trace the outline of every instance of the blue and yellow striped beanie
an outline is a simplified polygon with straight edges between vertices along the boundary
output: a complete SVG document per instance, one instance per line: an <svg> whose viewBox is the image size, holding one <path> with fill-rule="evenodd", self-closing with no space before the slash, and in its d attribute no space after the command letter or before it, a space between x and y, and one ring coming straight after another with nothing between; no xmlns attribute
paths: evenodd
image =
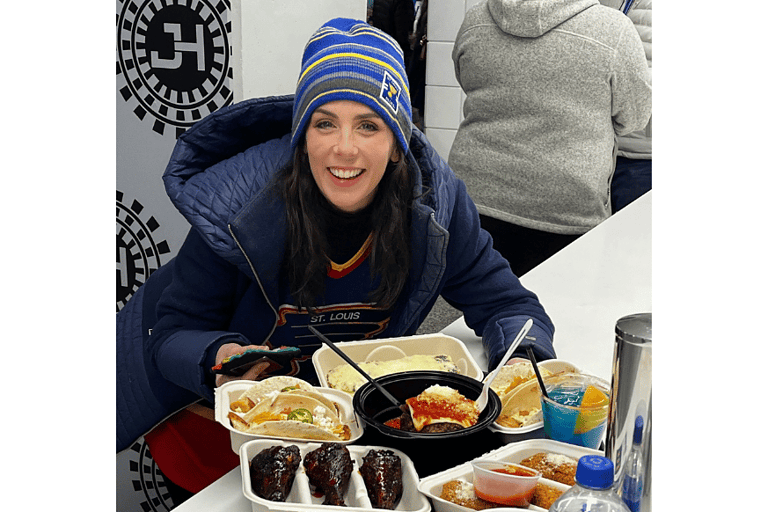
<svg viewBox="0 0 768 512"><path fill-rule="evenodd" d="M343 18L336 18L328 22L315 32L308 42L303 53L302 66L297 85L293 113L291 147L295 149L313 112L319 106L335 100L351 100L365 104L379 114L392 130L403 151L407 152L412 130L412 113L407 76L405 71L402 50L392 37L362 21Z"/></svg>

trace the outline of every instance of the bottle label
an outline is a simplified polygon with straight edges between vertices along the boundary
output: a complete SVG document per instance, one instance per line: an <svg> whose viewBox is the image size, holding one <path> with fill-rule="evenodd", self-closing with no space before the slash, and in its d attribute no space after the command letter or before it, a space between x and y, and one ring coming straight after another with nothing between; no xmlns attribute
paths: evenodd
<svg viewBox="0 0 768 512"><path fill-rule="evenodd" d="M642 494L643 484L642 479L634 478L628 476L624 478L622 485L622 499L626 505L627 505L631 512L639 512L642 498Z"/></svg>

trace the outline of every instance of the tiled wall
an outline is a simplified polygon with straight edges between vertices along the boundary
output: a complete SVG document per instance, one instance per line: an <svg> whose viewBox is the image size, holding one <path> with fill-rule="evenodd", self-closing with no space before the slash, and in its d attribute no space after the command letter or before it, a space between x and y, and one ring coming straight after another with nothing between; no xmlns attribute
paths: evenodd
<svg viewBox="0 0 768 512"><path fill-rule="evenodd" d="M424 123L426 136L441 156L447 160L457 130L463 118L462 108L465 96L456 80L451 55L455 38L467 10L482 0L430 0L428 10L428 35Z"/></svg>

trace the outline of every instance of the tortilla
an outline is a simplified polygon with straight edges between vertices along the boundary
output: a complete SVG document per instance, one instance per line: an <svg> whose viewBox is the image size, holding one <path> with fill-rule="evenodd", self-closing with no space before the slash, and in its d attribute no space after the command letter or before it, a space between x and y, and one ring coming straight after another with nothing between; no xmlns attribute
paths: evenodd
<svg viewBox="0 0 768 512"><path fill-rule="evenodd" d="M315 399L319 401L325 405L331 410L335 412L337 416L341 419L341 411L339 405L320 393L315 391L302 389L286 391L287 394L292 395L307 396Z"/></svg>
<svg viewBox="0 0 768 512"><path fill-rule="evenodd" d="M249 411L257 404L270 395L274 396L286 388L297 387L304 390L313 390L312 385L305 381L294 377L286 376L274 376L254 383L254 385L241 394L237 400L230 403L230 410L240 413L245 413Z"/></svg>
<svg viewBox="0 0 768 512"><path fill-rule="evenodd" d="M406 400L412 419L415 430L420 431L426 426L437 423L454 423L466 428L470 427L476 424L479 416L479 412L474 401L468 399L452 388L436 384L429 387L417 396Z"/></svg>
<svg viewBox="0 0 768 512"><path fill-rule="evenodd" d="M518 386L535 378L535 373L532 364L528 361L522 361L510 365L506 365L501 368L490 387L494 391L502 398L513 390ZM543 367L539 366L539 370L543 378L553 374L552 372Z"/></svg>
<svg viewBox="0 0 768 512"><path fill-rule="evenodd" d="M499 425L512 428L518 428L527 426L537 422L542 421L541 402L541 393L538 380L534 378L517 386L509 393L502 397L502 409L496 421ZM567 372L549 375L545 380L546 384L549 385L567 379L572 373Z"/></svg>
<svg viewBox="0 0 768 512"><path fill-rule="evenodd" d="M242 416L230 412L229 417L234 428L250 434L332 441L345 441L350 439L351 433L349 427L342 422L338 415L336 407L330 407L323 402L328 401L326 397L317 398L318 393L309 393L299 394L295 392L279 392L273 396L268 396L263 399ZM298 420L288 419L290 413L299 409L304 409L310 412L312 417L312 423L308 423Z"/></svg>

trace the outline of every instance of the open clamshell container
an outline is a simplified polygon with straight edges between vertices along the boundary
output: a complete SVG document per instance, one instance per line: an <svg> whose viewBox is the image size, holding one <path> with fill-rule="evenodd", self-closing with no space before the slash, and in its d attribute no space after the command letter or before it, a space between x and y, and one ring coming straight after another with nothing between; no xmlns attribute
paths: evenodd
<svg viewBox="0 0 768 512"><path fill-rule="evenodd" d="M541 419L541 413L539 413L539 420L531 424L520 427L511 427L503 426L495 422L490 425L489 429L501 436L504 443L511 443L529 439L541 439L545 437L543 426L543 419ZM553 373L571 372L582 373L572 364L562 360L553 359L542 361L537 365L541 368L545 368ZM512 399L515 392L524 386L536 390L538 389L538 382L535 378L521 384L511 392L502 398L502 414L504 414L505 407L508 403L506 399Z"/></svg>
<svg viewBox="0 0 768 512"><path fill-rule="evenodd" d="M356 363L361 363L377 361L391 361L414 355L448 355L458 368L460 374L467 376L476 380L483 380L484 373L462 342L456 338L439 333L363 341L345 342L335 343L338 347ZM324 345L314 353L312 359L320 384L325 387L329 386L327 378L328 372L339 365L347 364L340 356Z"/></svg>
<svg viewBox="0 0 768 512"><path fill-rule="evenodd" d="M315 439L297 438L251 434L238 430L232 425L228 415L230 411L230 404L240 398L241 394L255 384L251 381L237 380L225 383L215 389L215 420L224 426L230 431L231 445L233 451L238 454L241 444L256 439L278 439L291 441L299 443L304 442L315 442ZM341 422L349 426L351 433L350 439L345 441L341 440L335 441L344 444L349 444L359 439L363 434L364 426L354 411L351 396L345 392L328 388L313 387L313 391L318 392L339 405Z"/></svg>
<svg viewBox="0 0 768 512"><path fill-rule="evenodd" d="M359 470L363 463L362 459L371 449L382 450L390 450L400 457L402 466L403 493L394 510L413 512L430 512L430 505L427 499L418 489L418 476L410 459L401 451L387 447L347 445L354 465L346 494L344 495L345 507L322 505L324 497L314 494L303 466L304 456L322 445L318 442L308 443L300 443L288 441L264 440L247 441L239 449L243 491L246 498L251 501L253 512L286 511L359 511L382 510L373 508L363 479ZM251 460L262 450L276 446L289 446L298 445L301 455L302 461L298 469L289 495L285 502L277 502L264 499L254 493L251 484L249 465Z"/></svg>
<svg viewBox="0 0 768 512"><path fill-rule="evenodd" d="M582 455L605 455L601 451L545 439L530 439L501 447L482 456L482 460L496 460L511 463L518 463L529 457L542 452L564 455L577 461ZM454 480L459 480L473 484L474 475L471 460L461 465L422 479L417 488L432 501L433 509L437 512L468 512L472 509L439 498L444 484ZM570 486L543 477L539 479L539 483L564 491L570 488ZM526 510L537 511L547 511L542 508L531 504Z"/></svg>

